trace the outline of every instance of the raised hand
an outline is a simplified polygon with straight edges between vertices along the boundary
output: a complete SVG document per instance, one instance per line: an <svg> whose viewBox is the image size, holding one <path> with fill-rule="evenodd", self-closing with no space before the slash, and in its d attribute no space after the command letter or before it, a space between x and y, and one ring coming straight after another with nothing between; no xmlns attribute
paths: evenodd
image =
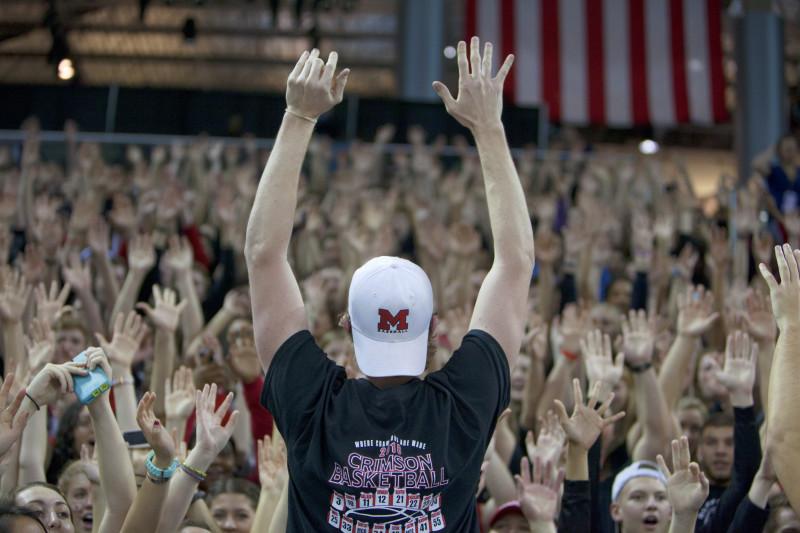
<svg viewBox="0 0 800 533"><path fill-rule="evenodd" d="M759 269L769 288L773 313L777 322L779 329L784 329L789 326L798 324L800 317L800 270L797 265L800 258L800 250L792 251L790 244L785 244L781 246L775 246L775 252L780 278L779 284L764 262L759 265Z"/></svg>
<svg viewBox="0 0 800 533"><path fill-rule="evenodd" d="M566 434L560 424L557 415L550 409L544 418L539 420L539 433L538 438L535 442L533 431L529 431L526 436L525 443L527 455L532 460L538 459L543 463L558 464L560 460L564 446L566 442Z"/></svg>
<svg viewBox="0 0 800 533"><path fill-rule="evenodd" d="M691 280L696 265L699 259L699 253L690 244L685 244L681 250L677 259L674 265L677 273L685 280L687 281Z"/></svg>
<svg viewBox="0 0 800 533"><path fill-rule="evenodd" d="M176 272L187 272L191 270L193 262L193 250L187 238L174 235L169 238L169 247L162 257L162 262L171 269Z"/></svg>
<svg viewBox="0 0 800 533"><path fill-rule="evenodd" d="M92 371L99 366L105 373L110 381L112 377L112 371L109 360L103 349L98 347L88 347L85 351L86 361L85 366L88 371Z"/></svg>
<svg viewBox="0 0 800 533"><path fill-rule="evenodd" d="M543 227L537 231L535 238L536 245L535 252L537 262L544 265L552 265L558 260L561 253L561 245L560 238L549 228Z"/></svg>
<svg viewBox="0 0 800 533"><path fill-rule="evenodd" d="M153 412L153 408L156 398L156 394L148 391L143 396L138 405L136 416L137 423L142 431L146 440L154 452L154 464L160 468L165 468L169 466L175 457L175 444L172 437Z"/></svg>
<svg viewBox="0 0 800 533"><path fill-rule="evenodd" d="M181 314L187 304L186 300L182 300L179 304L177 301L177 296L175 292L167 287L163 289L156 285L153 288L154 301L155 307L151 307L149 304L142 302L136 304L136 308L144 311L156 327L169 332L174 332L177 328Z"/></svg>
<svg viewBox="0 0 800 533"><path fill-rule="evenodd" d="M338 60L338 52L330 52L327 63L319 58L319 50L315 48L310 52L304 51L288 78L286 95L287 111L311 119L315 119L342 101L344 89L350 73L350 69L343 69L338 75L334 76Z"/></svg>
<svg viewBox="0 0 800 533"><path fill-rule="evenodd" d="M263 374L260 360L256 351L254 337L251 335L242 335L237 337L234 343L229 346L229 365L234 374L246 384L251 383Z"/></svg>
<svg viewBox="0 0 800 533"><path fill-rule="evenodd" d="M63 277L66 283L64 288L73 287L77 293L91 293L92 281L90 267L88 262L82 263L79 255L76 253L71 255L67 262L62 268Z"/></svg>
<svg viewBox="0 0 800 533"><path fill-rule="evenodd" d="M502 95L504 82L513 62L514 55L507 56L496 76L492 77L492 63L493 45L487 41L482 58L480 52L480 43L478 37L472 37L470 44L470 56L467 60L467 45L463 40L458 43L457 51L459 78L457 99L453 97L448 88L440 81L433 82L433 88L443 101L447 112L465 127L473 131L478 127L496 127L500 125L502 109Z"/></svg>
<svg viewBox="0 0 800 533"><path fill-rule="evenodd" d="M30 294L30 288L25 279L20 273L9 268L3 268L0 272L0 281L3 285L0 289L0 321L7 323L17 323L22 319Z"/></svg>
<svg viewBox="0 0 800 533"><path fill-rule="evenodd" d="M679 294L677 299L678 311L678 317L677 324L678 334L689 337L698 337L707 331L718 317L718 313L713 311L714 304L713 296L710 292L706 292L702 286L688 287L685 294Z"/></svg>
<svg viewBox="0 0 800 533"><path fill-rule="evenodd" d="M80 462L84 473L89 481L95 486L100 484L99 467L96 459L93 455L94 450L92 445L85 443L87 444L82 444L80 452Z"/></svg>
<svg viewBox="0 0 800 533"><path fill-rule="evenodd" d="M44 283L40 283L36 288L34 292L38 318L47 322L50 326L54 325L60 313L64 307L71 289L70 283L65 284L59 291L57 282L52 281L48 292Z"/></svg>
<svg viewBox="0 0 800 533"><path fill-rule="evenodd" d="M215 409L217 390L217 384L206 384L202 391L196 391L195 400L197 426L196 433L196 448L208 457L213 458L217 456L231 437L239 415L239 410L233 411L226 424L222 423L233 400L233 394L229 393L219 407Z"/></svg>
<svg viewBox="0 0 800 533"><path fill-rule="evenodd" d="M131 270L140 274L144 274L153 268L156 262L156 255L153 243L152 238L149 234L142 234L132 238L129 244L128 253L128 265Z"/></svg>
<svg viewBox="0 0 800 533"><path fill-rule="evenodd" d="M244 317L250 315L251 306L249 294L245 291L236 289L228 292L225 297L223 305L223 309L233 317Z"/></svg>
<svg viewBox="0 0 800 533"><path fill-rule="evenodd" d="M8 374L0 389L0 461L6 455L15 443L19 441L23 430L27 422L29 414L26 410L17 418L17 413L25 394L25 390L19 390L12 400L11 393L14 382L14 374Z"/></svg>
<svg viewBox="0 0 800 533"><path fill-rule="evenodd" d="M522 350L529 354L533 359L544 362L548 354L547 348L548 344L547 333L548 335L548 329L541 316L537 313L531 313L526 327L527 329L522 342Z"/></svg>
<svg viewBox="0 0 800 533"><path fill-rule="evenodd" d="M578 446L585 450L589 450L605 427L625 417L625 412L610 415L606 414L614 397L614 393L609 393L605 402L598 406L598 396L604 391L600 390L604 385L600 383L595 384L590 394L586 406L584 402L579 379L575 378L573 382L574 407L572 415L568 416L564 404L559 400L554 401L561 425L567 436L571 445Z"/></svg>
<svg viewBox="0 0 800 533"><path fill-rule="evenodd" d="M555 469L553 463L543 463L538 458L534 460L532 474L529 460L525 456L521 460L520 470L521 474L515 476L517 491L517 497L524 515L529 522L538 522L553 523L560 502L561 488L565 474L564 469Z"/></svg>
<svg viewBox="0 0 800 533"><path fill-rule="evenodd" d="M41 370L44 366L52 361L55 350L55 337L49 323L45 320L34 318L31 323L30 332L30 337L25 337L25 345L28 356L28 364L31 371L35 373Z"/></svg>
<svg viewBox="0 0 800 533"><path fill-rule="evenodd" d="M93 253L103 255L107 254L110 247L109 234L109 230L108 225L103 217L97 217L90 226L88 232L88 243Z"/></svg>
<svg viewBox="0 0 800 533"><path fill-rule="evenodd" d="M591 387L596 383L601 382L606 385L606 390L613 390L614 386L621 380L623 373L623 367L625 359L625 353L618 353L616 359L612 359L612 350L610 337L599 330L596 330L587 334L585 338L581 340L581 350L586 367L587 375Z"/></svg>
<svg viewBox="0 0 800 533"><path fill-rule="evenodd" d="M171 381L169 379L165 380L165 407L166 417L168 421L174 420L185 422L191 414L195 406L195 387L194 387L192 370L185 366L181 366L175 372Z"/></svg>
<svg viewBox="0 0 800 533"><path fill-rule="evenodd" d="M623 350L625 359L628 364L635 367L650 364L652 360L655 336L653 324L648 320L646 312L642 310L636 311L630 310L627 319L623 319L622 325L623 339Z"/></svg>
<svg viewBox="0 0 800 533"><path fill-rule="evenodd" d="M736 407L748 407L753 405L753 388L756 376L756 364L758 352L758 345L752 342L748 334L737 331L728 335L727 340L724 366L722 370L716 372L717 379L729 392L732 405Z"/></svg>
<svg viewBox="0 0 800 533"><path fill-rule="evenodd" d="M578 352L580 348L580 341L591 328L591 317L585 308L579 307L575 304L569 304L564 309L561 318L557 320L558 329L561 334L562 338L561 350L574 353Z"/></svg>
<svg viewBox="0 0 800 533"><path fill-rule="evenodd" d="M60 365L49 363L40 371L36 374L26 389L27 393L35 402L40 408L53 402L63 395L74 391L73 379L72 375L87 375L88 372L86 363L76 363L71 361Z"/></svg>
<svg viewBox="0 0 800 533"><path fill-rule="evenodd" d="M673 473L670 472L662 455L657 455L657 461L661 471L667 479L667 493L674 515L695 515L708 497L709 489L709 482L705 475L700 469L697 463L690 461L689 443L687 437L683 436L678 440L673 440L671 444L672 450Z"/></svg>
<svg viewBox="0 0 800 533"><path fill-rule="evenodd" d="M257 441L257 454L259 473L259 480L263 491L274 493L279 493L288 479L288 470L287 463L286 448L281 438L273 438L266 434L264 438Z"/></svg>
<svg viewBox="0 0 800 533"><path fill-rule="evenodd" d="M131 367L135 355L147 332L147 327L141 317L135 311L131 311L125 316L122 312L117 315L113 327L112 339L110 343L100 332L95 334L96 338L112 363L127 370Z"/></svg>
<svg viewBox="0 0 800 533"><path fill-rule="evenodd" d="M746 325L748 333L757 341L770 343L774 342L777 334L777 325L771 310L769 299L758 291L750 289L747 294L745 301L745 312L743 315L744 324Z"/></svg>
<svg viewBox="0 0 800 533"><path fill-rule="evenodd" d="M46 265L43 252L40 246L34 243L30 243L25 246L25 250L21 262L20 268L25 278L29 283L34 284L41 281L45 276Z"/></svg>

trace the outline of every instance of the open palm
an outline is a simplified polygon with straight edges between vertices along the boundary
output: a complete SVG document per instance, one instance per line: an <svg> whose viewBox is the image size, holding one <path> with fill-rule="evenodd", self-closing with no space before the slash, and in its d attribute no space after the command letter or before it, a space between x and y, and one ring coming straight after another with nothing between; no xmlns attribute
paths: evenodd
<svg viewBox="0 0 800 533"><path fill-rule="evenodd" d="M705 475L700 469L697 463L690 461L690 455L688 439L684 436L679 440L673 440L671 444L674 471L671 475L662 455L658 455L657 460L661 471L667 479L667 489L669 500L675 514L680 514L690 512L696 513L704 503L709 494L709 483Z"/></svg>
<svg viewBox="0 0 800 533"><path fill-rule="evenodd" d="M543 463L538 459L534 460L532 474L528 458L522 457L520 468L521 474L516 476L517 496L524 515L529 522L552 522L556 514L560 499L560 491L564 476L564 469L556 470L552 463Z"/></svg>
<svg viewBox="0 0 800 533"><path fill-rule="evenodd" d="M568 416L564 404L559 400L555 400L555 406L562 426L571 444L577 445L586 450L592 446L606 426L624 417L625 413L623 412L612 415L605 415L615 395L611 392L603 404L598 406L598 396L603 393L601 383L596 384L590 394L587 404L583 404L583 396L580 385L580 381L576 378L573 382L574 407L572 415Z"/></svg>
<svg viewBox="0 0 800 533"><path fill-rule="evenodd" d="M168 288L162 288L157 285L153 287L154 307L142 302L137 303L136 307L146 313L155 326L162 329L173 333L178 327L180 317L187 304L186 299L178 303L176 293L172 290Z"/></svg>

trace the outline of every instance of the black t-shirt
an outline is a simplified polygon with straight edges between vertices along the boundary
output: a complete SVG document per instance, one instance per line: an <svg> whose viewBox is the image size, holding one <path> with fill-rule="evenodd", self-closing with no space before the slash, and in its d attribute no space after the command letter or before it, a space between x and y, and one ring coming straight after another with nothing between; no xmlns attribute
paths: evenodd
<svg viewBox="0 0 800 533"><path fill-rule="evenodd" d="M475 503L481 463L499 415L509 403L509 369L501 346L485 331L471 330L444 369L393 388L379 389L365 379L347 380L344 369L328 359L307 330L294 334L279 348L268 371L261 401L270 410L287 444L290 475L287 532L396 533L446 531L473 533L479 531Z"/></svg>

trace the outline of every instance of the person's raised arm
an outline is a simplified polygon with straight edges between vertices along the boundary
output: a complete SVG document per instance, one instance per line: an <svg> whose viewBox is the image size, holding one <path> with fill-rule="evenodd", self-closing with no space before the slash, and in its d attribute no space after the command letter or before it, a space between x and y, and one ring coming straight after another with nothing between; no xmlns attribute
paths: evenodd
<svg viewBox="0 0 800 533"><path fill-rule="evenodd" d="M139 236L135 236L130 240L128 250L128 272L109 316L109 330L112 325L111 321L120 313L126 313L133 310L138 294L147 275L156 263L156 254L151 235L144 234Z"/></svg>
<svg viewBox="0 0 800 533"><path fill-rule="evenodd" d="M205 385L203 391L196 391L196 444L173 477L157 532L162 533L171 533L176 531L190 506L192 498L196 491L199 482L205 480L206 473L212 462L230 439L239 414L237 410L232 413L224 425L223 421L233 400L233 394L229 393L219 407L215 408L217 389L216 383L211 385Z"/></svg>
<svg viewBox="0 0 800 533"><path fill-rule="evenodd" d="M147 531L154 531L158 525L168 492L168 479L154 477L148 472L144 481L133 502L122 526L121 533L133 533ZM153 452L152 462L155 467L164 470L170 468L175 460L175 442L153 412L153 406L155 402L155 395L151 392L146 392L138 405L136 416L136 420Z"/></svg>
<svg viewBox="0 0 800 533"><path fill-rule="evenodd" d="M82 263L79 255L76 253L70 256L67 261L62 267L62 271L65 282L65 286L71 286L74 293L80 301L85 317L87 325L92 332L105 332L106 327L103 322L99 305L94 295L92 287L92 275L90 269L89 263Z"/></svg>
<svg viewBox="0 0 800 533"><path fill-rule="evenodd" d="M564 477L564 469L558 469L551 463L542 463L539 458L534 460L532 470L528 458L522 457L520 467L521 475L515 476L517 487L517 497L524 515L529 525L529 530L533 533L555 533L556 529L554 521L559 506L561 489Z"/></svg>
<svg viewBox="0 0 800 533"><path fill-rule="evenodd" d="M800 272L798 265L800 250L792 251L789 245L775 248L780 275L779 284L764 263L760 264L759 268L769 287L772 306L779 330L770 377L769 409L767 415L767 445L770 449L771 458L781 484L793 508L800 509Z"/></svg>
<svg viewBox="0 0 800 533"><path fill-rule="evenodd" d="M112 384L114 390L116 415L120 428L123 432L137 430L136 414L137 406L132 367L134 357L141 343L147 332L147 328L142 319L134 310L125 315L119 314L115 319L112 332L113 336L110 343L101 333L96 333L96 338L107 355L115 378Z"/></svg>
<svg viewBox="0 0 800 533"><path fill-rule="evenodd" d="M200 333L203 328L204 320L202 309L195 287L192 275L192 268L194 261L194 257L191 245L186 237L181 237L174 235L169 238L169 247L161 260L174 272L176 286L181 297L187 304L186 309L181 318L181 330L185 339L191 339Z"/></svg>
<svg viewBox="0 0 800 533"><path fill-rule="evenodd" d="M105 219L98 217L90 226L88 232L88 244L92 251L92 259L96 270L102 279L104 292L102 299L106 309L110 308L117 301L120 289L118 280L113 270L113 266L109 257L109 229Z"/></svg>
<svg viewBox="0 0 800 533"><path fill-rule="evenodd" d="M259 480L261 487L260 495L251 531L268 531L277 507L280 501L282 490L289 480L285 446L281 439L273 439L268 435L263 440L259 439L257 443Z"/></svg>
<svg viewBox="0 0 800 533"><path fill-rule="evenodd" d="M694 533L698 512L708 496L709 490L709 482L705 475L700 469L697 463L691 462L688 439L684 436L677 440L671 442L673 470L671 474L661 454L657 456L658 465L662 473L667 479L667 492L669 501L672 507L672 516L669 533Z"/></svg>
<svg viewBox="0 0 800 533"><path fill-rule="evenodd" d="M22 322L30 295L31 289L22 274L4 267L0 272L0 331L2 331L5 372L15 371L19 375L23 375L28 370L25 359L24 333Z"/></svg>
<svg viewBox="0 0 800 533"><path fill-rule="evenodd" d="M11 394L15 378L14 374L8 374L0 389L0 462L4 461L7 455L10 455L15 444L19 442L26 424L31 413L25 412L18 417L16 416L25 397L25 391L21 388L12 399Z"/></svg>
<svg viewBox="0 0 800 533"><path fill-rule="evenodd" d="M728 533L733 533L741 531L763 531L769 516L768 500L773 487L777 480L777 476L771 463L769 451L763 454L761 465L752 482L746 499L741 502L728 529Z"/></svg>
<svg viewBox="0 0 800 533"><path fill-rule="evenodd" d="M753 388L755 380L758 346L751 342L748 335L737 330L728 336L725 361L723 369L716 372L717 379L728 391L734 414L734 446L733 467L730 481L719 499L716 510L703 525L703 531L720 531L727 530L731 524L737 509L744 501L761 462L761 446L754 406Z"/></svg>
<svg viewBox="0 0 800 533"><path fill-rule="evenodd" d="M672 417L662 391L659 386L655 370L652 366L654 343L654 334L652 322L648 321L645 311L630 311L628 319L623 321L623 348L627 365L633 376L638 421L642 428L642 435L631 451L634 460L653 460L658 453L664 453L673 437L675 429Z"/></svg>
<svg viewBox="0 0 800 533"><path fill-rule="evenodd" d="M132 465L127 447L111 407L108 393L103 393L88 406L96 438L95 443L100 476L101 487L106 497L106 511L102 519L99 531L103 533L120 530L136 494L136 484ZM91 347L86 350L86 368L90 371L99 365L110 379L113 375L106 355L101 348Z"/></svg>
<svg viewBox="0 0 800 533"><path fill-rule="evenodd" d="M613 424L624 416L624 412L610 416L608 412L614 396L605 382L596 382L592 389L586 405L584 405L578 379L573 380L575 407L572 417L566 419L566 410L561 402L557 401L556 406L568 440L566 467L566 478L559 521L559 531L569 532L576 531L589 531L591 520L591 499L588 458L589 451L607 426Z"/></svg>
<svg viewBox="0 0 800 533"><path fill-rule="evenodd" d="M339 54L331 52L326 65L319 57L319 50L303 53L288 78L286 96L287 108L273 148L259 184L247 226L245 252L253 303L255 337L263 368L267 370L278 348L292 334L307 327L307 320L301 293L288 261L288 248L294 222L300 171L317 118L341 101L349 73L348 68L334 76Z"/></svg>
<svg viewBox="0 0 800 533"><path fill-rule="evenodd" d="M761 403L761 408L764 412L768 412L769 391L769 383L777 333L777 325L773 316L767 296L756 290L749 289L745 302L745 311L743 315L744 323L749 334L758 343L759 349L757 369L759 392Z"/></svg>
<svg viewBox="0 0 800 533"><path fill-rule="evenodd" d="M183 442L185 439L186 423L194 410L195 402L195 391L192 370L185 366L182 366L175 371L171 383L169 379L165 380L165 402L166 426L170 434L175 434L177 442Z"/></svg>
<svg viewBox="0 0 800 533"><path fill-rule="evenodd" d="M665 358L658 376L658 381L669 409L674 409L688 383L687 376L693 376L692 356L697 344L697 340L708 330L719 315L713 311L713 296L700 286L694 288L690 286L685 293L679 293L677 299L678 306L677 335Z"/></svg>
<svg viewBox="0 0 800 533"><path fill-rule="evenodd" d="M470 46L470 59L467 58L467 45L464 41L458 43L458 66L459 74L458 95L455 99L443 83L437 81L432 85L443 101L446 109L457 121L471 131L476 143L483 173L494 247L493 264L480 289L469 327L487 332L500 344L512 368L520 347L527 317L527 298L534 262L534 239L525 196L509 150L501 118L503 84L513 61L513 56L508 55L496 76L492 76L492 44L487 42L481 58L479 38L473 36Z"/></svg>
<svg viewBox="0 0 800 533"><path fill-rule="evenodd" d="M155 411L161 417L165 413L164 402L165 395L164 383L173 372L175 363L176 347L175 333L179 323L181 314L186 306L186 299L178 303L176 293L168 288L162 289L157 285L153 287L154 307L142 302L137 304L137 308L145 312L155 327L154 352L154 363L151 378L151 387L156 394Z"/></svg>

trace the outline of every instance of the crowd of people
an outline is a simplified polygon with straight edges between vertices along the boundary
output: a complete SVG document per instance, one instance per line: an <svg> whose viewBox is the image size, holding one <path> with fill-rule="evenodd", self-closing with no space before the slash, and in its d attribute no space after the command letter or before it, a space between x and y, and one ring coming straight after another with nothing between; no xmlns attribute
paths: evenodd
<svg viewBox="0 0 800 533"><path fill-rule="evenodd" d="M102 145L76 141L76 125L67 124L63 158L44 158L36 118L23 123L25 142L0 146L0 319L3 377L0 393L0 531L93 532L287 532L295 472L314 451L292 449L303 427L279 427L265 406L279 403L267 389L252 313L262 295L250 286L246 257L247 220L255 201L280 201L257 187L269 154L250 141L225 144L203 138L167 146L128 146L121 161L104 157ZM742 185L722 179L715 213L704 210L681 163L656 156L602 161L577 146L543 160L534 148L523 150L514 160L531 218L536 250L521 346L507 377L510 405L489 426L494 431L483 456L480 481L470 493L481 531L708 532L800 532L800 518L788 501L793 496L783 477L785 434L773 449L766 441L781 420L772 412L797 396L785 398L792 367L778 361L799 348L785 333L800 325L800 291L794 251L774 244L800 245L800 165L795 138L788 136L755 163L756 174ZM411 128L407 149L386 150L395 130L387 124L371 140L339 145L324 136L311 139L300 177L287 255L301 292L308 328L320 349L353 380L366 380L355 355L347 296L354 273L371 258L391 255L418 263L431 280L434 307L425 372L433 380L475 336L469 323L480 288L492 266L497 234L483 181L482 155L464 137L431 139L421 128ZM385 495L377 489L333 492L327 517L331 531L424 533L446 529L435 498L421 501L400 489ZM365 511L385 497L406 510L387 528L372 526ZM332 481L364 472L367 455L322 474ZM109 382L87 399L75 378L95 376L100 369ZM447 463L437 482L458 476ZM392 440L392 424L373 438ZM306 383L276 383L273 387L302 389ZM446 143L456 148L457 157L441 153ZM277 349L286 338L265 342Z"/></svg>

